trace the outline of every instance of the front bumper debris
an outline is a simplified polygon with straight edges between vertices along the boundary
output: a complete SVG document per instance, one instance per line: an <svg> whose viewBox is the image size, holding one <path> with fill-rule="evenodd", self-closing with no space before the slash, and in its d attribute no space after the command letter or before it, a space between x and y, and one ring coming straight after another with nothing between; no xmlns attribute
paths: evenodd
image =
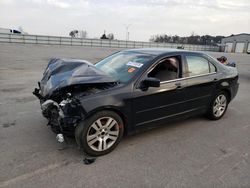
<svg viewBox="0 0 250 188"><path fill-rule="evenodd" d="M54 101L49 99L50 100L47 100L41 104L42 114L49 120L48 125L52 127L51 128L56 134L60 134L64 132L63 129L62 124L62 120L65 116L63 111L57 102Z"/></svg>
<svg viewBox="0 0 250 188"><path fill-rule="evenodd" d="M73 137L75 128L80 120L84 117L82 112L82 108L80 102L69 95L68 96L72 97L61 101L59 105L56 101L55 101L51 99L47 99L40 94L40 89L36 88L33 93L33 94L39 98L41 106L42 113L44 117L48 118L48 126L50 126L53 132L57 134L65 134ZM58 137L57 140L59 140Z"/></svg>
<svg viewBox="0 0 250 188"><path fill-rule="evenodd" d="M56 139L59 143L63 143L65 140L63 134L59 133L61 134L57 134Z"/></svg>

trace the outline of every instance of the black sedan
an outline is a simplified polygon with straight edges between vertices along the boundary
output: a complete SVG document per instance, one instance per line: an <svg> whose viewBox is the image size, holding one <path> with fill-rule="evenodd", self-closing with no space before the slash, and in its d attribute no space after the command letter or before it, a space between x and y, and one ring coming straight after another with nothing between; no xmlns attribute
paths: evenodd
<svg viewBox="0 0 250 188"><path fill-rule="evenodd" d="M181 50L159 49L153 49L136 49L120 51L102 60L94 65L84 60L64 59L52 59L45 70L42 80L38 83L39 87L34 90L33 94L37 96L40 100L43 115L49 120L48 124L57 135L59 141L63 141L63 135L74 135L77 143L87 153L94 156L106 154L113 150L120 141L124 134L131 134L141 129L154 127L166 123L167 121L174 120L200 114L206 114L209 119L216 120L220 119L226 111L229 103L235 96L238 90L238 73L236 68L225 66L212 57L200 52L193 52Z"/></svg>

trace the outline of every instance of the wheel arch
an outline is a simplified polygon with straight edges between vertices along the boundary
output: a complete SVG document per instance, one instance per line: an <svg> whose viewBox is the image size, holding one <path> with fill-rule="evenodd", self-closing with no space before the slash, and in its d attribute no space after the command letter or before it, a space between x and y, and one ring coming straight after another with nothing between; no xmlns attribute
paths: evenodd
<svg viewBox="0 0 250 188"><path fill-rule="evenodd" d="M228 100L228 104L231 100L231 92L229 88L222 88L221 91L225 92L227 95L229 102Z"/></svg>

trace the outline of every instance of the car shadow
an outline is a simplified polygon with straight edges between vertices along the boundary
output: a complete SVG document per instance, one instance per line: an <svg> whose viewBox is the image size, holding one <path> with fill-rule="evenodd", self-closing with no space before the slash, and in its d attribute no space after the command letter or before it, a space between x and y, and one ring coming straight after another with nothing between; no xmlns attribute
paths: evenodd
<svg viewBox="0 0 250 188"><path fill-rule="evenodd" d="M201 116L196 116L185 119L178 120L174 121L154 127L148 128L150 129L145 129L135 133L132 135L124 135L123 139L119 145L115 150L116 151L121 151L127 147L128 146L136 144L137 142L141 143L141 140L146 139L144 138L150 139L154 139L154 137L165 135L167 131L169 135L172 132L177 131L181 129L186 126L199 122L204 122L209 121L203 116L205 115L199 115ZM59 151L63 153L69 153L68 149L72 150L70 151L71 155L80 156L82 157L84 153L82 149L80 149L76 143L75 139L72 137L67 137L67 144L64 143L60 144L63 148L58 148Z"/></svg>
<svg viewBox="0 0 250 188"><path fill-rule="evenodd" d="M146 137L151 136L155 134L162 134L165 132L169 131L173 131L182 127L187 126L192 123L200 121L208 121L204 115L197 115L199 116L195 116L183 119L177 120L172 121L164 124L158 125L157 126L143 129L137 132L132 135L125 135L123 139L125 140L129 140L141 137Z"/></svg>

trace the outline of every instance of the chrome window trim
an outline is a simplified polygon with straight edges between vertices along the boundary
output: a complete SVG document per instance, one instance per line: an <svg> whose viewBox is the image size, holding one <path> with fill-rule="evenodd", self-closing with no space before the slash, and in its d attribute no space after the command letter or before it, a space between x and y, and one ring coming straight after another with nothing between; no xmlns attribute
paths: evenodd
<svg viewBox="0 0 250 188"><path fill-rule="evenodd" d="M159 83L161 84L169 83L177 81L185 80L198 77L212 75L217 73L218 72L213 72L211 73L203 74L192 76L187 77L183 78L180 78L172 80L164 81L163 81Z"/></svg>

